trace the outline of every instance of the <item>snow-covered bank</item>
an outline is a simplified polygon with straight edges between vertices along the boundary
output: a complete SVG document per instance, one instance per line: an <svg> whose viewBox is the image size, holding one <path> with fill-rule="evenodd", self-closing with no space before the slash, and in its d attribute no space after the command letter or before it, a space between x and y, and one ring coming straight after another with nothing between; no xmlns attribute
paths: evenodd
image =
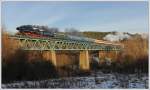
<svg viewBox="0 0 150 90"><path fill-rule="evenodd" d="M89 76L90 77L74 77L66 78L56 79L52 79L37 81L28 81L16 82L8 84L2 84L2 88L98 88L96 89L101 88L148 88L148 75L146 74L140 74L142 75L134 74L119 74L117 73L105 74L101 72L98 72L95 78L94 74Z"/></svg>

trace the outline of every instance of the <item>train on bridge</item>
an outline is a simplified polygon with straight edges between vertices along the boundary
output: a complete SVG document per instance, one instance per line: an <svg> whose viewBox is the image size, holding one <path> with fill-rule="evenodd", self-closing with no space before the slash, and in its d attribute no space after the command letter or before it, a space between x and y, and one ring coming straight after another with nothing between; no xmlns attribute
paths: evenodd
<svg viewBox="0 0 150 90"><path fill-rule="evenodd" d="M16 28L19 32L16 34L18 35L34 38L52 38L67 39L76 40L85 41L92 42L96 39L94 39L83 37L80 36L80 37L75 36L66 34L61 34L57 32L56 28L50 29L49 28L44 26L30 25L23 25L21 26Z"/></svg>
<svg viewBox="0 0 150 90"><path fill-rule="evenodd" d="M44 38L48 39L49 38L56 39L71 40L84 41L96 43L103 44L103 43L108 44L119 45L121 44L116 44L106 41L100 40L89 38L82 36L78 37L80 36L76 36L65 34L60 34L57 29L58 28L53 28L51 29L45 26L31 25L23 25L21 26L20 26L16 28L18 31L17 35L23 36L31 38Z"/></svg>

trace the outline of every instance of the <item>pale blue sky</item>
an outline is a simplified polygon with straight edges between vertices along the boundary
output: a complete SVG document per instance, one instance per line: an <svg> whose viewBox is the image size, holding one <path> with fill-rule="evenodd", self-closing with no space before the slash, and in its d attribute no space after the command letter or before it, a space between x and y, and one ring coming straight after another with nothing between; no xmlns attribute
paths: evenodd
<svg viewBox="0 0 150 90"><path fill-rule="evenodd" d="M15 32L16 30L15 29L17 26L30 24L41 25L47 25L50 27L58 27L62 32L66 28L72 28L72 27L80 30L81 31L104 31L102 32L109 31L130 32L148 32L148 2L144 1L134 2L105 2L100 1L94 2L49 2L31 2L28 1L24 2L6 1L2 3L2 23L6 28L7 30L11 32Z"/></svg>

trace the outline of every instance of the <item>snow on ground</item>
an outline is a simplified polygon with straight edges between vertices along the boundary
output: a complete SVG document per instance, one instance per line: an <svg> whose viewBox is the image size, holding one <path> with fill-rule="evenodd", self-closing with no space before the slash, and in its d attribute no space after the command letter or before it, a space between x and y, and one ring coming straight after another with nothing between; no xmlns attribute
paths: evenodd
<svg viewBox="0 0 150 90"><path fill-rule="evenodd" d="M37 81L27 81L17 82L17 81L13 83L6 84L2 84L2 88L57 88L55 89L60 88L98 88L96 89L101 88L148 88L148 75L146 74L140 74L142 75L134 74L121 74L115 73L109 74L105 74L101 72L98 72L95 78L94 74L87 77L72 77L66 78L52 79Z"/></svg>

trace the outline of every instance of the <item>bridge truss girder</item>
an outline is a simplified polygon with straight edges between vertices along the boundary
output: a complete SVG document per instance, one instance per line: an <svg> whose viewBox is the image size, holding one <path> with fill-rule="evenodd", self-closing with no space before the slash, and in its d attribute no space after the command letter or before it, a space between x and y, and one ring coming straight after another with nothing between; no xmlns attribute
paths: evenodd
<svg viewBox="0 0 150 90"><path fill-rule="evenodd" d="M55 39L45 39L35 38L37 39L33 38L23 38L17 37L13 37L10 39L14 39L18 41L18 45L21 49L26 50L42 50L40 51L47 50L92 50L107 51L120 51L121 49L120 47L115 45L99 44L92 42L83 41L71 40Z"/></svg>

